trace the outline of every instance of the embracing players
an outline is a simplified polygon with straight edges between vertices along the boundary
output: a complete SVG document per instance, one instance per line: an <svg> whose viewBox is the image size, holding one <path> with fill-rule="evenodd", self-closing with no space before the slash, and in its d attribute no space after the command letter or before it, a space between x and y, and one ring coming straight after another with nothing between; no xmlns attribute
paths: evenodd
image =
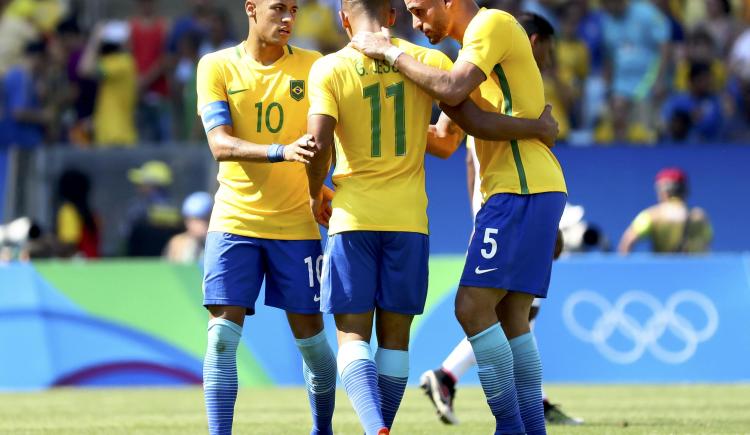
<svg viewBox="0 0 750 435"><path fill-rule="evenodd" d="M474 231L456 299L456 314L472 346L477 362L480 380L490 408L496 420L496 433L545 433L541 388L541 364L535 341L529 327L529 314L534 297L546 297L558 226L566 198L566 187L561 167L547 145L537 140L490 141L476 139L476 150L479 161L483 205L476 218ZM471 111L465 109L469 96L482 109L528 118L536 118L544 110L544 94L541 75L535 63L527 33L510 14L496 10L480 9L473 0L406 0L406 6L413 15L415 24L434 44L449 36L463 44L453 69L446 71L426 65L391 43L386 33L360 32L353 40L354 46L370 56L389 60L411 81L442 102L444 111L468 133L477 137L490 138L492 132L477 131L469 126Z"/></svg>
<svg viewBox="0 0 750 435"><path fill-rule="evenodd" d="M245 316L252 315L261 286L265 279L265 304L285 310L304 363L303 369L313 416L313 434L330 434L335 395L336 360L323 332L323 323L319 308L319 283L316 271L322 262L319 230L310 209L307 179L304 165L313 154L306 134L306 117L309 106L305 86L309 70L320 54L287 45L297 10L296 0L249 0L244 3L249 23L248 38L237 46L206 55L199 63L197 79L199 109L213 156L220 162L218 175L219 185L206 242L204 282L204 304L209 311L208 344L204 364L204 392L210 434L231 434L237 387L236 355Z"/></svg>

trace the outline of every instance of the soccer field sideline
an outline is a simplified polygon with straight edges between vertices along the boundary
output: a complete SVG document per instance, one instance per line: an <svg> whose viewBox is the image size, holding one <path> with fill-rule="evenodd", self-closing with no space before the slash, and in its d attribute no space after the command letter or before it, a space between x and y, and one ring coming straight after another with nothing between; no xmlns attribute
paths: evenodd
<svg viewBox="0 0 750 435"><path fill-rule="evenodd" d="M548 431L551 435L584 434L750 434L750 384L734 385L547 385L547 391L552 402L562 404L568 413L586 419L586 425L578 427L549 426ZM20 393L0 393L0 434L207 434L201 389L197 388L174 389L58 389L40 392ZM309 434L309 413L305 391L301 388L281 388L257 389L246 388L240 390L235 417L235 434ZM461 424L455 427L445 426L437 420L432 407L419 389L411 387L407 392L392 432L399 434L492 434L493 424L479 387L467 387L459 389L455 408ZM337 434L361 434L362 430L343 390L339 389L334 427Z"/></svg>

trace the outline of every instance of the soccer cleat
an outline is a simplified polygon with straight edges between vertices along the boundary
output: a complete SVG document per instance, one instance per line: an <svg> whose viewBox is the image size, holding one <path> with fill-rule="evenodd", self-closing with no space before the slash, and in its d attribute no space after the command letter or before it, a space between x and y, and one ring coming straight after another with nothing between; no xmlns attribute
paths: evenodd
<svg viewBox="0 0 750 435"><path fill-rule="evenodd" d="M378 431L377 435L389 435L390 433L388 428L382 428Z"/></svg>
<svg viewBox="0 0 750 435"><path fill-rule="evenodd" d="M544 400L544 416L547 423L554 425L570 425L575 426L584 424L584 420L579 418L569 416L562 411L559 406L550 403L546 400Z"/></svg>
<svg viewBox="0 0 750 435"><path fill-rule="evenodd" d="M431 370L424 372L420 378L420 386L436 408L438 416L443 423L455 425L459 422L453 411L453 403L455 396L455 387L453 379L448 374L440 370Z"/></svg>

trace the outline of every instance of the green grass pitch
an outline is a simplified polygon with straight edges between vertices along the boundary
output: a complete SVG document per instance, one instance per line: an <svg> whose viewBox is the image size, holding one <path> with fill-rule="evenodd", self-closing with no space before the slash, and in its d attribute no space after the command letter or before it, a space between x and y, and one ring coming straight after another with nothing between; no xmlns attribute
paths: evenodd
<svg viewBox="0 0 750 435"><path fill-rule="evenodd" d="M549 434L750 434L750 385L618 386L585 386L553 385L546 388L552 401L563 404L566 412L586 419L586 425L579 427L548 427ZM207 434L201 389L196 388L179 389L58 389L44 392L0 394L0 434L105 434ZM238 401L235 420L235 434L308 434L310 422L305 392L300 388L274 388L270 389L241 389ZM452 427L443 425L436 418L432 407L419 389L409 387L393 430L394 434L491 434L494 427L480 388L475 387L459 388L455 410L462 424ZM339 391L334 427L337 434L362 434L358 421L343 391Z"/></svg>

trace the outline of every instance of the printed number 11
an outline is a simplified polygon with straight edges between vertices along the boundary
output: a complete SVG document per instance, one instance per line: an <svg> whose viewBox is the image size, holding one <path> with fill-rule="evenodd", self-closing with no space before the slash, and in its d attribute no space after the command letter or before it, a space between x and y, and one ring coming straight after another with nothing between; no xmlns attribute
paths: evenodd
<svg viewBox="0 0 750 435"><path fill-rule="evenodd" d="M404 156L406 153L405 130L405 119L404 86L403 82L399 82L386 87L386 98L394 97L395 137L395 156ZM381 111L380 88L379 84L373 84L363 89L363 98L370 100L371 118L371 157L381 157Z"/></svg>

